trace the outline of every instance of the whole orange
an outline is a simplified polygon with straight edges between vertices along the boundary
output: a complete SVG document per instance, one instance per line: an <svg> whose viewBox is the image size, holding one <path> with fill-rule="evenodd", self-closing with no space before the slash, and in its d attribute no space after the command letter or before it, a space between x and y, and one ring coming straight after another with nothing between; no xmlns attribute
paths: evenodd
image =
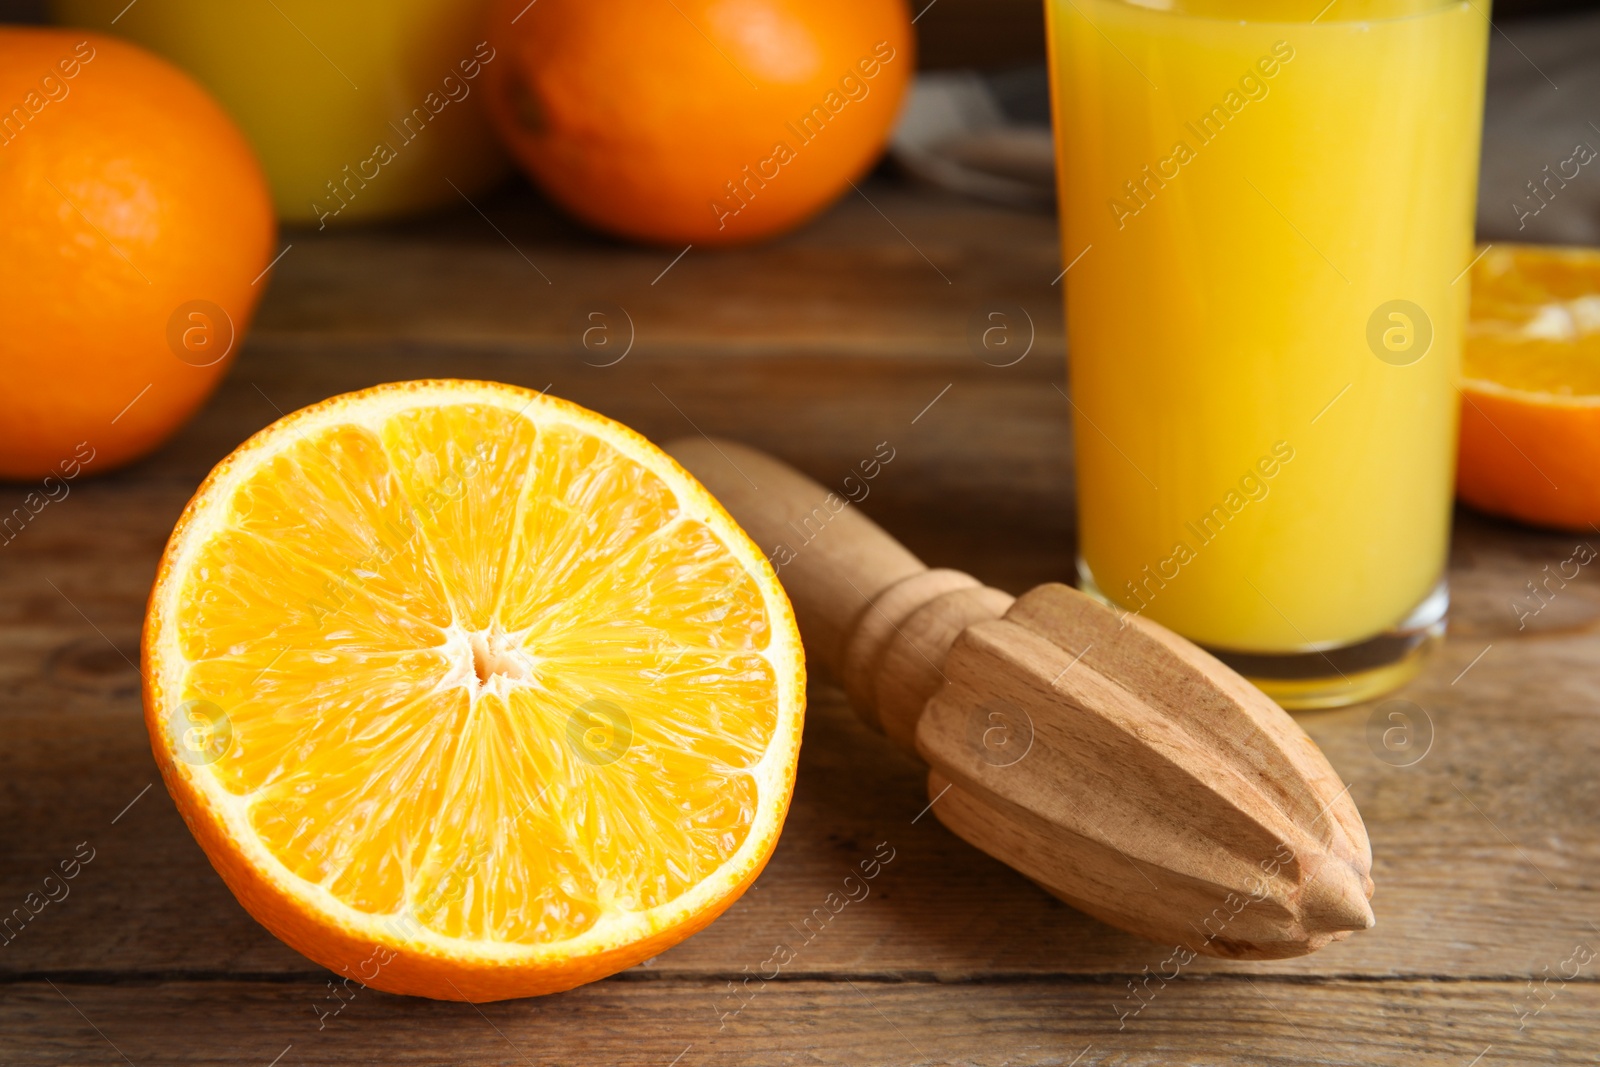
<svg viewBox="0 0 1600 1067"><path fill-rule="evenodd" d="M903 0L540 0L502 0L491 11L490 40L506 59L486 68L491 113L516 158L551 198L589 225L626 237L660 243L726 244L760 239L790 229L828 205L874 162L886 141L914 67L912 28Z"/></svg>
<svg viewBox="0 0 1600 1067"><path fill-rule="evenodd" d="M269 191L248 144L222 109L187 74L136 46L82 30L0 28L0 199L5 215L0 241L0 479L101 472L144 455L170 436L204 401L226 370L267 280L259 277L273 255L274 225Z"/></svg>

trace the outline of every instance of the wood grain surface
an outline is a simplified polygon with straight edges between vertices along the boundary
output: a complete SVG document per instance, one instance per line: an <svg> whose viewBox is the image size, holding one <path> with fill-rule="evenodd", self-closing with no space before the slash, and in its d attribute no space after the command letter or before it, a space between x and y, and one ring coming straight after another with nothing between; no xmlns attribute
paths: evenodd
<svg viewBox="0 0 1600 1067"><path fill-rule="evenodd" d="M1013 594L1072 573L1071 430L1052 219L997 211L877 181L799 234L763 249L725 253L617 247L581 234L518 188L437 219L379 229L289 232L256 327L220 393L168 447L133 469L77 483L0 550L0 918L25 901L61 861L86 855L68 889L0 943L0 1064L319 1063L869 1064L1594 1063L1600 1046L1600 630L1600 583L1586 570L1520 626L1514 602L1572 552L1576 538L1459 514L1450 573L1455 600L1448 643L1396 703L1300 716L1360 805L1373 842L1377 927L1301 960L1247 964L1199 958L1173 975L1169 947L1135 940L1084 917L957 839L930 817L919 765L854 718L833 680L816 672L793 812L772 863L747 896L710 929L641 968L566 995L473 1008L360 992L332 1019L328 975L271 938L240 909L207 864L158 783L139 713L136 631L164 537L208 467L282 411L379 381L431 376L487 377L550 390L627 422L658 441L702 431L756 444L831 485L886 441L895 450L859 506L932 566L954 566ZM849 868L884 841L895 853L866 899L800 932ZM1032 349L1013 365L969 341L973 317L1008 305L1018 346L1032 325ZM632 346L621 361L580 344L585 314L597 308ZM1394 710L1410 715L1410 735L1381 738ZM775 945L796 948L795 961L767 979ZM0 485L0 511L10 511L28 487Z"/></svg>

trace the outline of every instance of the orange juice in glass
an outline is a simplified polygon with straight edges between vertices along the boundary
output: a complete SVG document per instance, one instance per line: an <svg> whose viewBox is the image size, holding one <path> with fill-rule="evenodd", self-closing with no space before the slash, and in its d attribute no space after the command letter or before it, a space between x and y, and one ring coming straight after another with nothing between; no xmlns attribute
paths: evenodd
<svg viewBox="0 0 1600 1067"><path fill-rule="evenodd" d="M1457 412L1455 386L1468 297L1487 29L1486 11L1462 0L1047 0L1059 169L1083 585L1121 608L1156 620L1218 653L1288 707L1330 706L1366 699L1410 677L1422 649L1442 632Z"/></svg>

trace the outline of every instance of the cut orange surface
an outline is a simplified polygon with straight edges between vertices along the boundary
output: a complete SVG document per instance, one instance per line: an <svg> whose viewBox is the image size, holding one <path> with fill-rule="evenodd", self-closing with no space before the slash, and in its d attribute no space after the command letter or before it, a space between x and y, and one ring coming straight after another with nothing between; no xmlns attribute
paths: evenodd
<svg viewBox="0 0 1600 1067"><path fill-rule="evenodd" d="M290 946L342 975L390 992L482 1001L563 990L643 961L707 925L754 880L774 847L792 791L803 716L803 658L791 608L764 556L699 483L641 436L578 405L492 382L435 381L395 384L334 398L291 415L253 437L214 470L186 509L168 544L152 594L144 634L147 726L169 791L213 864L249 912Z"/></svg>
<svg viewBox="0 0 1600 1067"><path fill-rule="evenodd" d="M1587 531L1600 522L1600 250L1496 244L1473 267L1471 313L1464 355L1458 493L1462 500L1485 511L1535 524Z"/></svg>

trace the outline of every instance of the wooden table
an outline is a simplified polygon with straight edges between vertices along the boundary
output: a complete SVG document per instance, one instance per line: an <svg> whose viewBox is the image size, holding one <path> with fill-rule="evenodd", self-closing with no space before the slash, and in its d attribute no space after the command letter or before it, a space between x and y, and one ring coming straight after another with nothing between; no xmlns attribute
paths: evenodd
<svg viewBox="0 0 1600 1067"><path fill-rule="evenodd" d="M1264 965L1200 961L1134 1001L1129 980L1158 969L1168 950L1098 925L957 840L930 817L920 768L858 723L830 678L815 677L794 809L772 863L750 892L709 930L644 966L564 995L476 1007L364 992L318 1028L329 976L257 927L213 873L158 783L140 716L136 633L160 548L181 507L213 462L280 413L373 382L433 376L483 377L551 389L664 440L699 430L755 443L831 483L884 440L896 450L863 508L931 562L959 567L1013 593L1072 573L1072 468L1054 223L874 181L796 237L735 254L618 247L578 232L520 189L435 220L370 230L294 232L240 361L214 400L170 446L132 470L79 483L0 552L0 909L18 907L60 860L92 850L64 900L49 904L0 950L0 1064L679 1064L972 1064L1359 1063L1428 1064L1593 1063L1600 1048L1600 717L1600 586L1588 567L1520 630L1512 603L1572 552L1576 540L1461 514L1456 527L1451 638L1405 696L1431 720L1431 748L1408 767L1371 738L1372 706L1303 716L1363 810L1373 841L1378 927L1308 958ZM896 856L863 899L836 915L777 978L731 991L763 962L880 841ZM1026 359L1002 368L979 360L967 337L973 316L1005 304L1025 307L1036 333ZM625 308L637 337L614 366L576 344L575 315L606 304ZM0 488L0 511L23 493Z"/></svg>

